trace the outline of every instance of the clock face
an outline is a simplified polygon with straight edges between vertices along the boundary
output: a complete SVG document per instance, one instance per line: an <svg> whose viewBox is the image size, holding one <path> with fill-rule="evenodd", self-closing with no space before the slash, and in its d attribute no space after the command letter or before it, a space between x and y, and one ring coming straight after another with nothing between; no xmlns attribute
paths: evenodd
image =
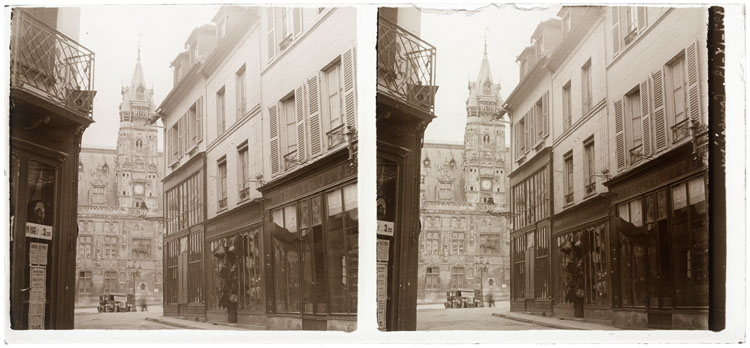
<svg viewBox="0 0 750 348"><path fill-rule="evenodd" d="M139 184L134 186L134 192L137 194L143 194L144 190L144 186Z"/></svg>
<svg viewBox="0 0 750 348"><path fill-rule="evenodd" d="M484 180L481 182L481 186L483 190L490 190L492 185L490 180Z"/></svg>

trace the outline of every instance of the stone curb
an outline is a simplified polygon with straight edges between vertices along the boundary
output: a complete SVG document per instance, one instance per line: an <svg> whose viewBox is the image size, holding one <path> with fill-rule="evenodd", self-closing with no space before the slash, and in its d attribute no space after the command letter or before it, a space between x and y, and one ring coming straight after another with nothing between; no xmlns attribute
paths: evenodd
<svg viewBox="0 0 750 348"><path fill-rule="evenodd" d="M551 323L544 321L530 319L518 317L516 316L499 313L494 313L491 315L498 317L511 320L543 326L549 327L557 329L570 330L591 330L578 327L558 324L554 323Z"/></svg>
<svg viewBox="0 0 750 348"><path fill-rule="evenodd" d="M146 320L162 324L176 327L185 329L198 330L204 330L204 328L199 327L171 321L163 320L158 318L152 317L147 317Z"/></svg>

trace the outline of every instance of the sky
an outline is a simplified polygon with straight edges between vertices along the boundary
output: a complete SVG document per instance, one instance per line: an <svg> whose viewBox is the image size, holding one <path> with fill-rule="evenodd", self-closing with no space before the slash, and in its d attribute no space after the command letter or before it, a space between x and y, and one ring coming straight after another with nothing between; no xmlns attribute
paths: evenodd
<svg viewBox="0 0 750 348"><path fill-rule="evenodd" d="M518 65L515 60L525 46L529 46L531 34L540 22L556 15L560 7L556 5L545 8L522 8L511 5L504 6L487 6L471 11L448 11L423 9L421 21L421 38L436 47L436 81L439 86L435 102L435 113L437 118L431 122L425 133L425 141L463 143L466 116L465 103L468 96L468 80L476 81L483 55L485 35L486 34L488 56L493 80L501 85L500 95L505 100L518 83L519 77Z"/></svg>
<svg viewBox="0 0 750 348"><path fill-rule="evenodd" d="M217 11L219 6L132 6L111 5L83 7L81 10L79 42L95 53L95 66L94 85L97 92L94 102L94 123L85 132L82 140L83 146L110 147L115 149L119 124L119 106L122 100L121 87L128 85L134 71L140 41L141 61L146 82L149 87L153 86L155 103L157 107L172 88L172 70L169 63L184 49L184 44L190 33L194 28L210 22ZM159 148L162 149L162 132L159 131Z"/></svg>

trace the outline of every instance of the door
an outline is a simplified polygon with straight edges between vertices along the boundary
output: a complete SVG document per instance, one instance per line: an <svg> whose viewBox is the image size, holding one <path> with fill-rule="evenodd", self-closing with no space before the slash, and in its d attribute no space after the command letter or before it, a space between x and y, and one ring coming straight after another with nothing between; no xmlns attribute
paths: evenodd
<svg viewBox="0 0 750 348"><path fill-rule="evenodd" d="M525 299L535 299L535 280L535 264L534 241L534 231L526 235L527 248L526 248L524 256L525 262Z"/></svg>
<svg viewBox="0 0 750 348"><path fill-rule="evenodd" d="M188 300L188 252L181 252L178 257L178 304L187 304Z"/></svg>

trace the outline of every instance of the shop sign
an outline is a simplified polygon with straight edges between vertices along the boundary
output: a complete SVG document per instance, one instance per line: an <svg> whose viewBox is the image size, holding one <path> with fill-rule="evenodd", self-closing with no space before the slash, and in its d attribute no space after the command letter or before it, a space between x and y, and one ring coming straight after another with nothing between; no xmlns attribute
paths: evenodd
<svg viewBox="0 0 750 348"><path fill-rule="evenodd" d="M377 223L377 235L393 236L394 228L394 222L378 220Z"/></svg>
<svg viewBox="0 0 750 348"><path fill-rule="evenodd" d="M52 226L34 223L26 222L26 237L36 238L48 240L52 240L52 236L53 232Z"/></svg>

